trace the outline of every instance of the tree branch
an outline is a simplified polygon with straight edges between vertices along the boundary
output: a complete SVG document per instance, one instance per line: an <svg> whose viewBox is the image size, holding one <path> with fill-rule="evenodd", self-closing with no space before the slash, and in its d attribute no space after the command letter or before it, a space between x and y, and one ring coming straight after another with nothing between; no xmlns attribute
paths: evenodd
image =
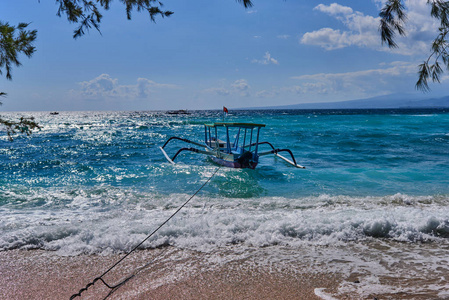
<svg viewBox="0 0 449 300"><path fill-rule="evenodd" d="M31 135L33 130L38 129L40 130L42 128L34 121L34 117L27 118L21 117L19 121L18 122L5 120L0 117L0 125L4 126L7 132L8 137L10 141L13 141L13 135L17 133L27 134L25 135L29 136Z"/></svg>
<svg viewBox="0 0 449 300"><path fill-rule="evenodd" d="M25 23L21 23L16 27L0 21L0 75L3 75L2 67L6 70L6 77L8 80L12 80L12 67L15 66L17 67L21 65L20 61L18 59L19 54L22 53L30 58L35 51L33 44L37 36L37 31L33 30L29 31L25 30L29 24Z"/></svg>
<svg viewBox="0 0 449 300"><path fill-rule="evenodd" d="M418 66L418 79L415 85L415 88L424 92L430 91L428 81L436 82L440 83L440 76L443 72L443 69L440 65L440 60L449 70L449 53L447 52L448 44L447 36L449 32L449 1L435 0L427 0L427 4L431 6L430 16L440 21L439 34L432 43L431 52L427 59L423 63ZM381 18L379 28L382 44L386 43L389 48L397 48L398 46L395 40L397 34L404 36L406 34L403 26L406 21L406 15L402 0L387 0L379 15ZM434 63L430 64L431 60Z"/></svg>

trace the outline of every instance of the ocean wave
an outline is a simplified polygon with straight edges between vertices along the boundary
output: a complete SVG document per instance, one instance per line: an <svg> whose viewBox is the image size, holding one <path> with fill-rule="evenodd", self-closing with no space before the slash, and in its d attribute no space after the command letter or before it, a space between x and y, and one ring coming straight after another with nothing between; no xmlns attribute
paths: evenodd
<svg viewBox="0 0 449 300"><path fill-rule="evenodd" d="M171 245L205 251L211 251L219 247L236 244L254 247L264 247L272 245L296 246L303 245L327 245L373 239L386 239L411 243L434 242L446 242L449 237L449 198L445 196L413 196L397 194L383 197L358 197L322 195L291 199L282 197L234 198L219 197L215 198L200 196L193 201L146 243L141 247L150 248ZM122 252L129 250L167 219L190 196L186 194L174 194L166 195L109 187L98 187L80 190L28 192L11 192L0 199L0 211L5 218L0 219L0 249L36 249L57 250L65 254Z"/></svg>

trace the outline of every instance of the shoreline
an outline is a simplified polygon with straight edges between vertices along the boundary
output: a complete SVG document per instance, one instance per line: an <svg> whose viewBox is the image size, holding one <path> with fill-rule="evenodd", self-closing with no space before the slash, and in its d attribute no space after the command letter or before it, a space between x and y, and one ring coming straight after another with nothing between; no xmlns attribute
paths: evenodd
<svg viewBox="0 0 449 300"><path fill-rule="evenodd" d="M131 275L135 275L111 293L107 299L325 299L447 299L449 295L449 286L448 263L444 258L449 250L445 247L436 249L431 245L382 242L330 246L245 248L241 246L231 246L209 253L177 248L171 246L157 249L139 250L131 254L103 278L108 285L116 285ZM41 250L9 250L0 252L0 299L68 299L94 279L102 274L125 254L63 256L56 252ZM104 299L112 291L98 280L76 299ZM408 261L417 253L423 253L439 261L434 273L427 273L420 276L409 274L420 274L420 260ZM388 255L393 252L401 257L395 263L388 262Z"/></svg>

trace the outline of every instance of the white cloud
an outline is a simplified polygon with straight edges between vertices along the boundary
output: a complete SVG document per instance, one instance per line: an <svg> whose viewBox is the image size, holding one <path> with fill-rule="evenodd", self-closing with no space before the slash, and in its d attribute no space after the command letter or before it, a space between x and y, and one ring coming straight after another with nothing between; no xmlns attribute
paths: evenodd
<svg viewBox="0 0 449 300"><path fill-rule="evenodd" d="M263 98L273 98L279 95L279 91L275 89L271 90L263 90L259 91L256 93L256 97Z"/></svg>
<svg viewBox="0 0 449 300"><path fill-rule="evenodd" d="M315 31L305 33L300 40L302 44L319 46L327 50L333 50L353 46L370 48L380 51L390 51L404 55L410 55L426 53L429 51L429 46L432 39L436 37L438 26L437 22L430 16L429 6L426 0L404 0L408 15L408 19L405 25L405 29L407 33L406 37L397 36L398 49L389 49L385 46L382 46L378 29L380 18L366 15L351 8L334 3L330 5L319 4L314 9L335 18L341 22L343 26L342 28L322 28ZM376 4L380 6L384 2L376 0Z"/></svg>
<svg viewBox="0 0 449 300"><path fill-rule="evenodd" d="M293 85L277 86L272 86L271 88L261 87L257 90L253 90L252 94L263 101L267 105L272 105L281 99L287 103L325 102L360 99L394 93L405 92L409 93L416 81L417 62L395 62L381 65L377 68L343 73L328 73L308 74L289 78L295 81Z"/></svg>
<svg viewBox="0 0 449 300"><path fill-rule="evenodd" d="M289 39L290 37L290 35L285 34L283 35L278 35L277 38L280 39Z"/></svg>
<svg viewBox="0 0 449 300"><path fill-rule="evenodd" d="M218 87L214 87L203 90L202 92L208 94L215 94L221 96L235 96L235 95L247 97L250 96L250 85L249 85L247 80L245 79L239 79L230 84L221 84L224 86Z"/></svg>
<svg viewBox="0 0 449 300"><path fill-rule="evenodd" d="M221 88L211 88L203 90L203 93L210 94L208 93L216 94L222 96L227 96L231 94L231 91L229 89L220 87Z"/></svg>
<svg viewBox="0 0 449 300"><path fill-rule="evenodd" d="M322 12L327 13L331 15L336 15L341 14L345 15L352 14L353 12L352 8L340 5L336 3L333 3L328 6L324 5L325 4L320 4L313 9L318 10Z"/></svg>
<svg viewBox="0 0 449 300"><path fill-rule="evenodd" d="M82 82L79 83L81 89L69 91L71 94L86 99L107 99L116 98L125 99L146 98L150 97L153 92L160 89L173 89L178 88L174 85L170 84L161 84L145 78L138 78L136 84L132 85L120 85L117 78L112 78L109 74L101 74L101 75L91 80Z"/></svg>
<svg viewBox="0 0 449 300"><path fill-rule="evenodd" d="M252 60L252 63L256 63L265 65L272 64L279 64L277 60L271 56L271 54L267 51L264 56L261 60L257 60L257 59Z"/></svg>
<svg viewBox="0 0 449 300"><path fill-rule="evenodd" d="M137 96L141 98L145 98L149 97L152 92L157 89L176 89L177 87L176 85L170 84L161 84L145 78L138 78L137 81ZM132 89L136 88L134 87L136 86L128 86Z"/></svg>
<svg viewBox="0 0 449 300"><path fill-rule="evenodd" d="M249 89L249 85L247 81L248 80L242 79L238 80L236 80L231 86L240 91L245 91Z"/></svg>
<svg viewBox="0 0 449 300"><path fill-rule="evenodd" d="M316 31L305 33L301 39L301 43L311 45L316 45L326 49L327 50L332 50L352 46L380 48L380 40L378 30L379 18L375 18L371 16L367 16L359 12L355 12L349 7L344 6L334 3L328 6L321 4L315 7L314 9L330 15L341 21L348 30L344 30L328 28L322 28Z"/></svg>
<svg viewBox="0 0 449 300"><path fill-rule="evenodd" d="M300 84L295 86L296 92L300 93L325 94L344 94L347 92L357 95L365 95L370 96L379 94L401 86L405 84L408 85L415 79L417 68L416 63L400 62L394 62L383 68L343 73L325 73L297 76L292 78L300 81Z"/></svg>
<svg viewBox="0 0 449 300"><path fill-rule="evenodd" d="M301 43L311 45L317 45L322 47L328 50L332 50L347 47L351 45L350 38L350 34L343 32L343 33L339 30L335 30L331 28L322 28L320 30L304 34L301 40Z"/></svg>
<svg viewBox="0 0 449 300"><path fill-rule="evenodd" d="M89 81L85 81L80 83L82 93L84 93L87 97L92 98L97 98L103 95L111 96L115 96L117 92L116 88L117 84L117 79L113 79L107 74L103 74Z"/></svg>

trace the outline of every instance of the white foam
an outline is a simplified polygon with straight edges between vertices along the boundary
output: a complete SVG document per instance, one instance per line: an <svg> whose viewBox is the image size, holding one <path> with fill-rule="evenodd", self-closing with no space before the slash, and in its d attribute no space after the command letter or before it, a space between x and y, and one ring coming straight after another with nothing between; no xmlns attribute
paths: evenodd
<svg viewBox="0 0 449 300"><path fill-rule="evenodd" d="M324 292L327 289L323 288L315 288L314 291L315 295L319 297L324 300L337 300L337 298L331 297L333 296Z"/></svg>
<svg viewBox="0 0 449 300"><path fill-rule="evenodd" d="M148 242L144 247L156 247L167 244L210 252L217 247L235 244L259 247L274 245L298 246L303 245L328 245L382 238L406 242L446 242L449 234L449 206L445 197L426 197L424 202L421 197L402 196L357 198L353 197L320 195L322 196L290 199L281 197L241 198L211 198L198 196ZM100 253L104 251L127 251L168 218L190 195L180 194L164 196L103 186L86 190L50 191L46 189L16 194L18 198L29 197L14 204L2 206L3 217L0 221L0 229L3 233L0 239L0 249L23 248L35 247L61 251L65 253ZM14 197L14 191L10 191L9 197Z"/></svg>

